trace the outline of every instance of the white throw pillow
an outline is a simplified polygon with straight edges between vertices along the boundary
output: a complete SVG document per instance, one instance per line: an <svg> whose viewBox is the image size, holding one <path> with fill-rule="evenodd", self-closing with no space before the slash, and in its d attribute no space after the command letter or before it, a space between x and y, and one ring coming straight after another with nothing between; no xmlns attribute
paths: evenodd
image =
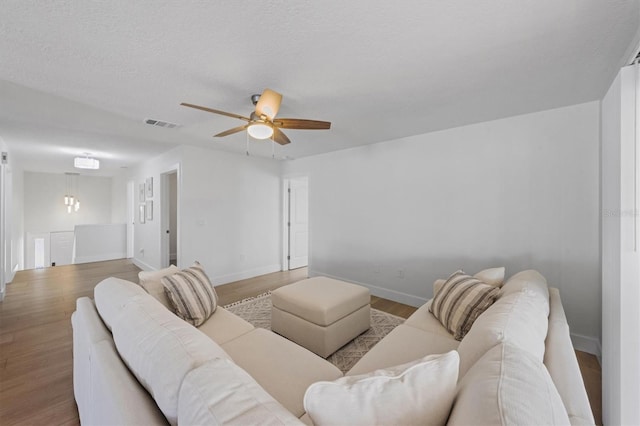
<svg viewBox="0 0 640 426"><path fill-rule="evenodd" d="M569 425L570 421L559 394L544 364L534 356L508 343L501 343L488 351L469 371L460 382L455 399L455 403L446 424L450 425Z"/></svg>
<svg viewBox="0 0 640 426"><path fill-rule="evenodd" d="M483 270L475 274L474 277L482 281L487 284L498 287L502 286L504 281L505 271L505 267L497 267Z"/></svg>
<svg viewBox="0 0 640 426"><path fill-rule="evenodd" d="M181 270L173 265L168 266L170 267L154 271L142 271L138 273L139 285L142 287L152 296L160 302L172 312L176 312L174 308L167 296L164 287L161 282L161 279L166 276L175 274Z"/></svg>
<svg viewBox="0 0 640 426"><path fill-rule="evenodd" d="M343 377L332 382L318 382L311 385L307 390L304 397L304 408L316 426L342 424L349 425L398 424L442 425L446 422L453 402L458 373L459 356L455 350L448 353L428 356L416 361L363 375Z"/></svg>

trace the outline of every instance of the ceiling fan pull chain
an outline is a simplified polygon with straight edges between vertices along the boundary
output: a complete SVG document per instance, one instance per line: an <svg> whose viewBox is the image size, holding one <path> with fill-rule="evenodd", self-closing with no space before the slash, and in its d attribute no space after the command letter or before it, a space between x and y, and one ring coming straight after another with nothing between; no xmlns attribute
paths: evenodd
<svg viewBox="0 0 640 426"><path fill-rule="evenodd" d="M246 136L246 156L249 156L249 135L247 131Z"/></svg>
<svg viewBox="0 0 640 426"><path fill-rule="evenodd" d="M274 134L272 136L272 159L275 159L275 138Z"/></svg>

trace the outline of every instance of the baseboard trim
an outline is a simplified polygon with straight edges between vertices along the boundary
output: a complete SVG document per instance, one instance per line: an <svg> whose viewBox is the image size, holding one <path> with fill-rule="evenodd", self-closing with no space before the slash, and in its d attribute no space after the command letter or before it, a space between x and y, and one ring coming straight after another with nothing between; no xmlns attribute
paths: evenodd
<svg viewBox="0 0 640 426"><path fill-rule="evenodd" d="M424 298L409 294L357 281L314 270L309 270L309 276L324 276L335 279L360 285L369 288L372 295L415 307L419 307L425 304L429 300Z"/></svg>
<svg viewBox="0 0 640 426"><path fill-rule="evenodd" d="M121 259L126 259L126 252L117 252L115 253L110 253L92 256L76 257L73 261L74 264L79 264L86 263L103 261Z"/></svg>
<svg viewBox="0 0 640 426"><path fill-rule="evenodd" d="M135 265L144 271L154 271L157 269L150 265L136 258L133 258L132 261L134 264Z"/></svg>
<svg viewBox="0 0 640 426"><path fill-rule="evenodd" d="M593 337L579 334L571 333L571 338L573 345L574 349L592 354L596 356L600 362L601 359L602 351L601 344L599 340Z"/></svg>
<svg viewBox="0 0 640 426"><path fill-rule="evenodd" d="M271 273L281 271L281 266L279 263L266 266L255 268L249 270L225 275L211 277L215 286L229 283L237 281Z"/></svg>

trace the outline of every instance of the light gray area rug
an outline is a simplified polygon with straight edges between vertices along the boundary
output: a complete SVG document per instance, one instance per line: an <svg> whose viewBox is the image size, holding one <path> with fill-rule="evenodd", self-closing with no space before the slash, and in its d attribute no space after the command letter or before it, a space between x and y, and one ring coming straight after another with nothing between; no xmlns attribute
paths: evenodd
<svg viewBox="0 0 640 426"><path fill-rule="evenodd" d="M405 319L371 308L371 328L363 333L331 355L327 360L345 373L377 343L397 326L403 323ZM246 320L256 327L271 330L271 310L272 306L270 293L266 293L259 296L224 306L224 308Z"/></svg>

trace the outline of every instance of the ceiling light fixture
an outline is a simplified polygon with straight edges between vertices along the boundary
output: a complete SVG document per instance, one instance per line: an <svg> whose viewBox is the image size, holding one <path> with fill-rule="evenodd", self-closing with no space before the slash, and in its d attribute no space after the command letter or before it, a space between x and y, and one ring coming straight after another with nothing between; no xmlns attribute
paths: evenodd
<svg viewBox="0 0 640 426"><path fill-rule="evenodd" d="M99 160L93 158L89 158L87 152L85 157L74 157L74 167L82 169L91 169L96 170L100 168L100 164Z"/></svg>
<svg viewBox="0 0 640 426"><path fill-rule="evenodd" d="M266 123L260 122L255 123L251 123L247 129L248 134L252 137L256 139L265 139L269 138L273 135L274 131L272 127Z"/></svg>

